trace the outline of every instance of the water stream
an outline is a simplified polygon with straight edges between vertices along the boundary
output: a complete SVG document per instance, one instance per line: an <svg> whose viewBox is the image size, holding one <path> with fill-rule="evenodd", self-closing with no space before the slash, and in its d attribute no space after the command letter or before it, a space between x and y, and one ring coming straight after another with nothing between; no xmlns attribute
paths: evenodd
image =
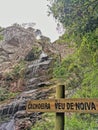
<svg viewBox="0 0 98 130"><path fill-rule="evenodd" d="M14 123L14 119L11 119L10 121L0 124L0 130L15 130Z"/></svg>
<svg viewBox="0 0 98 130"><path fill-rule="evenodd" d="M25 108L27 100L33 99L37 98L35 99L43 98L45 97L45 93L41 90L38 88L36 88L31 90L25 91L23 92L14 99L9 103L7 105L7 103L2 107L4 107L3 111L1 106L0 110L1 108L0 113L1 118L4 114L5 115L9 117L9 120L7 121L1 122L0 125L0 130L15 130L15 120L13 116L14 116L17 111L25 110ZM40 66L42 66L46 65L47 66L51 61L51 59L41 61L43 60L39 59L37 60L35 60L32 64L28 66L28 69L31 69L32 74L33 73L32 75L33 77L29 77L32 78L30 79L29 80L31 81L32 79L33 78L33 79L38 78L40 77L38 76L39 77L34 77L37 73L38 73L37 70L38 70ZM13 118L10 118L11 117Z"/></svg>

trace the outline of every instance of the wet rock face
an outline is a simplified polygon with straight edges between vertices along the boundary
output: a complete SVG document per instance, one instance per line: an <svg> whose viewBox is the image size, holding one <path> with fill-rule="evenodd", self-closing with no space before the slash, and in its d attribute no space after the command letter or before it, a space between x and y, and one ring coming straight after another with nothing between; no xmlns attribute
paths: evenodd
<svg viewBox="0 0 98 130"><path fill-rule="evenodd" d="M27 90L30 89L28 90L33 89L40 87L47 86L50 84L48 81L51 77L52 79L52 71L53 67L52 69L53 61L53 60L48 58L47 60L42 61L41 59L33 61L34 62L27 67L25 76L27 76L25 78L27 79L26 86Z"/></svg>
<svg viewBox="0 0 98 130"><path fill-rule="evenodd" d="M15 126L15 130L31 130L31 128L32 124L30 120L24 120L20 121L17 121Z"/></svg>
<svg viewBox="0 0 98 130"><path fill-rule="evenodd" d="M36 31L31 28L27 28L27 29L20 26L13 25L13 26L6 28L0 32L0 35L3 35L3 39L0 43L0 87L6 89L7 86L7 91L12 92L21 92L21 94L15 97L13 98L15 99L10 99L10 102L7 102L0 104L0 116L4 116L13 117L15 122L16 130L29 130L31 126L32 123L33 125L36 121L36 116L38 120L39 118L40 120L40 114L36 115L35 113L26 113L26 104L27 100L34 99L44 99L48 97L51 92L48 87L48 89L43 87L51 85L49 79L52 77L53 61L50 55L51 51L51 48L49 44L48 46L49 40L50 39L45 38L45 36L43 40L41 36L41 44L38 42L36 40L37 35L41 35L41 32L38 30ZM21 64L19 65L19 64L22 59L25 63L25 65ZM13 121L7 124L8 128L11 123L14 127ZM17 68L13 68L18 64L18 73L17 72ZM42 52L46 52L43 56ZM5 72L9 72L7 76ZM19 75L17 76L13 74L17 74ZM47 41L48 39L48 43L46 43ZM21 69L22 66L22 71ZM20 69L20 74L19 72ZM10 130L12 129L7 129Z"/></svg>
<svg viewBox="0 0 98 130"><path fill-rule="evenodd" d="M0 130L4 130L2 129L9 130L30 130L31 127L34 123L42 118L42 112L28 112L24 111L26 110L26 104L27 100L34 99L32 100L37 99L44 99L48 97L51 92L53 92L53 89L49 88L51 89L43 88L43 91L42 89L38 89L34 90L26 91L20 94L18 97L8 104L9 103L2 104L0 107L0 117L4 117L2 116L9 118L7 117L12 117L12 120L8 121L10 122L2 123L0 125Z"/></svg>
<svg viewBox="0 0 98 130"><path fill-rule="evenodd" d="M26 113L25 109L26 111L26 104L28 100L32 100L33 98L33 100L38 99L44 99L48 97L51 92L52 94L52 91L54 90L45 88L41 89L43 88L37 88L39 89L31 90L23 92L10 102L9 103L7 102L3 103L5 104L0 104L0 115L1 117L6 115L9 116L14 116L15 118L19 118L25 116L25 117L30 116ZM24 112L21 112L22 111Z"/></svg>
<svg viewBox="0 0 98 130"><path fill-rule="evenodd" d="M42 47L40 45L38 46L33 46L29 53L26 55L24 60L30 62L31 61L35 61L33 60L39 59L40 53L41 55Z"/></svg>

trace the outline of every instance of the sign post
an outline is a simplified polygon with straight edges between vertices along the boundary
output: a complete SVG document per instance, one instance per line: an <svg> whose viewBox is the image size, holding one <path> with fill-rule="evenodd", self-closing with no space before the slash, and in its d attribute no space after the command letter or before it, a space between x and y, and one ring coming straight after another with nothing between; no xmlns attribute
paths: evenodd
<svg viewBox="0 0 98 130"><path fill-rule="evenodd" d="M85 98L87 99L83 98L85 99L77 98L79 99L75 98L69 99L70 98L66 99L60 98L62 99L51 99L31 100L27 102L27 104L26 111L29 112L48 112L63 113L67 112L78 113L98 113L98 98L96 99L91 99Z"/></svg>
<svg viewBox="0 0 98 130"><path fill-rule="evenodd" d="M64 130L64 112L61 113L57 112L56 115L55 128L55 130ZM58 85L56 88L56 97L57 99L64 98L65 98L65 86L63 85Z"/></svg>
<svg viewBox="0 0 98 130"><path fill-rule="evenodd" d="M85 113L98 113L98 98L94 99L84 98L79 98L65 99L65 86L63 85L58 85L56 88L56 99L51 99L37 100L33 100L27 101L26 111L29 112L54 112L56 113L55 126L55 130L64 130L64 113L67 112Z"/></svg>

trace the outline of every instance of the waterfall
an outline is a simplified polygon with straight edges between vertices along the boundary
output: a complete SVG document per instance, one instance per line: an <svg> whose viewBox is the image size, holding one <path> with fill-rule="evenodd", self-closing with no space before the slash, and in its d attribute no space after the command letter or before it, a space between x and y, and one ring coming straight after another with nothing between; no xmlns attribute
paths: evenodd
<svg viewBox="0 0 98 130"><path fill-rule="evenodd" d="M18 116L22 116L20 115L23 114L23 117L25 116L24 111L25 113L26 105L27 100L32 99L39 99L44 98L46 94L45 95L46 91L42 93L41 89L39 90L37 86L41 83L43 84L44 80L44 76L45 78L45 82L46 80L46 76L47 76L46 72L47 72L49 66L52 59L48 58L47 60L47 55L42 54L39 58L39 59L34 61L28 65L27 72L27 80L28 78L27 86L30 86L30 84L32 89L29 89L25 91L20 94L13 100L10 101L12 102L6 103L3 105L1 105L0 110L0 115L1 117L5 116L7 116L8 117L6 121L1 122L0 126L0 130L15 130L16 118L17 120ZM29 118L31 119L32 117L32 122L34 123L33 119L36 120L36 117L39 118L38 115L33 116L35 115L34 114ZM29 114L26 113L28 118ZM22 109L23 111L23 113L21 111ZM18 111L20 111L20 112L19 114ZM34 87L31 86L33 86L34 84ZM3 117L5 118L7 117ZM43 78L40 78L41 77Z"/></svg>
<svg viewBox="0 0 98 130"><path fill-rule="evenodd" d="M1 124L0 129L1 130L15 130L14 121L14 119L9 120L11 121Z"/></svg>

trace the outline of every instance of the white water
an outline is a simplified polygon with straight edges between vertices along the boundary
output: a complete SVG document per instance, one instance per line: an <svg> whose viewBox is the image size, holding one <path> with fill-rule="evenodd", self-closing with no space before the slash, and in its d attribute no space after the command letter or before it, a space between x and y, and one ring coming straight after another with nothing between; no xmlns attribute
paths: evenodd
<svg viewBox="0 0 98 130"><path fill-rule="evenodd" d="M4 123L0 125L0 130L15 130L14 123L14 119L13 119L8 122Z"/></svg>

